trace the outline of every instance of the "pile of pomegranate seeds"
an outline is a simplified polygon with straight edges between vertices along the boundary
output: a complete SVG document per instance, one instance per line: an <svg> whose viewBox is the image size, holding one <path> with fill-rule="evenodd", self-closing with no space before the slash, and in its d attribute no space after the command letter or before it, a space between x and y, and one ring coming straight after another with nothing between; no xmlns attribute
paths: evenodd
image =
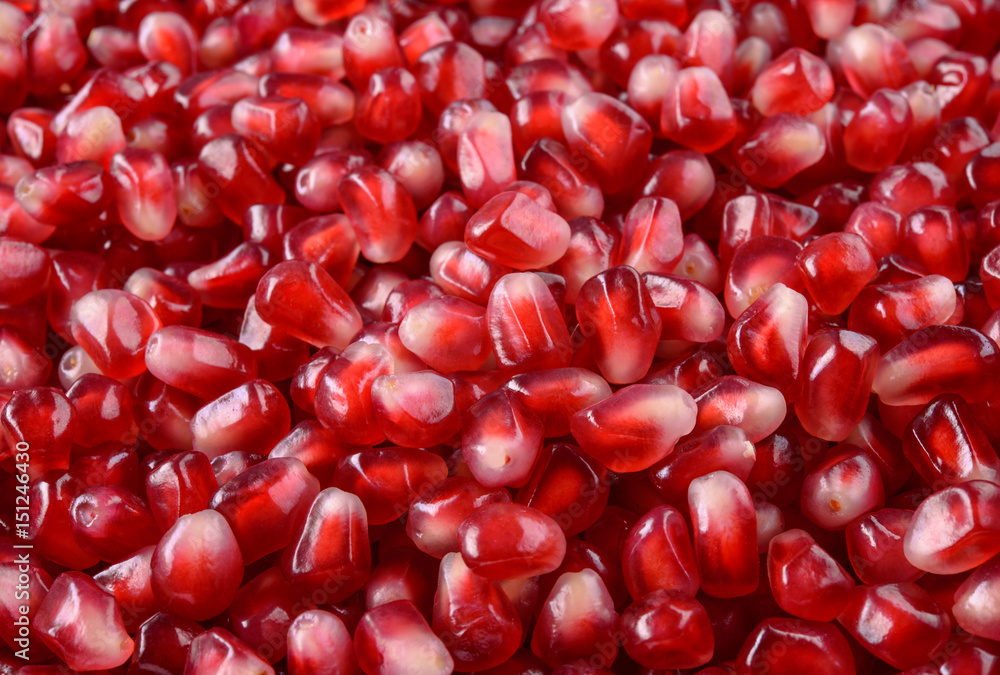
<svg viewBox="0 0 1000 675"><path fill-rule="evenodd" d="M658 675L1000 675L1000 4L987 0L440 0L0 0L0 675L92 672L120 675Z"/></svg>

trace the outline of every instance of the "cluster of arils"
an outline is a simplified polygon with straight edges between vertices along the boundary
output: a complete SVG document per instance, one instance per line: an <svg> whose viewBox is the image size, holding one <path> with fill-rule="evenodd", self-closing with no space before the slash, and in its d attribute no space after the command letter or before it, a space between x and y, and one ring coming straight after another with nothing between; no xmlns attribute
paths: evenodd
<svg viewBox="0 0 1000 675"><path fill-rule="evenodd" d="M1000 4L987 0L547 0L191 0L10 0L0 2L0 630L0 674L95 672L135 675L449 675L648 675L662 672L710 675L983 675L1000 673L1000 154Z"/></svg>

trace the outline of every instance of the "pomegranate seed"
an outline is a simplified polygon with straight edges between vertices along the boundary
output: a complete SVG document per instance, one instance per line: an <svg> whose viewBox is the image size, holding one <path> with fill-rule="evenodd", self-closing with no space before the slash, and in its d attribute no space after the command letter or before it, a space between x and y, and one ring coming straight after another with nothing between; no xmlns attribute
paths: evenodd
<svg viewBox="0 0 1000 675"><path fill-rule="evenodd" d="M947 393L961 394L968 403L977 403L988 398L997 387L993 376L997 361L995 343L977 331L965 327L935 325L915 332L883 356L879 362L872 389L886 405L924 405L940 394Z"/></svg>
<svg viewBox="0 0 1000 675"><path fill-rule="evenodd" d="M31 505L29 511L31 517L29 535L30 542L43 556L68 569L86 569L98 563L98 558L82 549L73 535L69 509L72 502L82 488L78 480L67 472L49 474L36 479L31 483L28 494Z"/></svg>
<svg viewBox="0 0 1000 675"><path fill-rule="evenodd" d="M544 280L538 275L531 273L506 274L498 280L489 295L486 316L486 325L500 369L512 373L568 366L571 355L570 337L558 305Z"/></svg>
<svg viewBox="0 0 1000 675"><path fill-rule="evenodd" d="M736 121L734 112L723 85L716 73L706 67L693 67L680 70L672 82L663 101L660 129L664 136L695 151L707 153L717 150L732 140L736 132Z"/></svg>
<svg viewBox="0 0 1000 675"><path fill-rule="evenodd" d="M586 93L562 109L562 127L570 152L580 157L580 161L586 161L589 169L603 189L609 193L619 192L629 177L639 177L645 167L652 141L651 129L644 119L625 105L606 95L597 93Z"/></svg>
<svg viewBox="0 0 1000 675"><path fill-rule="evenodd" d="M778 605L791 614L800 618L815 621L833 621L848 602L848 595L855 585L853 580L834 558L828 553L804 530L787 530L772 538L768 550L768 570L769 583ZM806 588L799 587L803 583L807 584Z"/></svg>
<svg viewBox="0 0 1000 675"><path fill-rule="evenodd" d="M690 392L697 406L697 418L693 432L702 432L723 424L735 426L744 430L751 442L757 443L775 431L780 425L785 416L786 406L783 396L779 390L738 376L727 375L710 381Z"/></svg>
<svg viewBox="0 0 1000 675"><path fill-rule="evenodd" d="M104 590L86 574L71 571L62 573L53 583L34 616L34 626L44 644L48 647L71 668L78 670L97 670L117 667L127 662L133 651L134 643L125 630L119 607L113 596Z"/></svg>
<svg viewBox="0 0 1000 675"><path fill-rule="evenodd" d="M255 377L257 368L256 360L249 348L229 338L211 332L185 326L169 326L154 333L147 343L145 356L146 366L154 376L171 386L203 399L215 398Z"/></svg>
<svg viewBox="0 0 1000 675"><path fill-rule="evenodd" d="M749 93L749 98L755 109L765 116L771 116L780 113L794 113L802 115L818 110L832 99L834 91L833 77L827 63L799 47L787 50L766 66L757 76Z"/></svg>
<svg viewBox="0 0 1000 675"><path fill-rule="evenodd" d="M92 161L86 160L67 164L49 166L24 176L19 180L14 190L15 198L28 216L48 225L62 226L97 217L107 206L111 196L110 185L100 165Z"/></svg>
<svg viewBox="0 0 1000 675"><path fill-rule="evenodd" d="M473 572L458 553L447 553L441 561L437 591L434 601L432 628L447 646L457 668L481 670L504 663L519 647L522 637L521 621L513 605L498 582L485 579Z"/></svg>
<svg viewBox="0 0 1000 675"><path fill-rule="evenodd" d="M997 527L996 512L1000 497L995 484L980 480L973 480L936 492L920 503L906 531L903 544L906 559L916 568L936 574L955 574L975 568L1000 551L1000 543L995 534Z"/></svg>
<svg viewBox="0 0 1000 675"><path fill-rule="evenodd" d="M861 96L869 96L880 88L899 89L916 79L916 72L904 43L881 26L870 22L850 29L843 36L840 48L840 64L846 78L852 89Z"/></svg>
<svg viewBox="0 0 1000 675"><path fill-rule="evenodd" d="M807 432L819 438L832 441L843 441L861 421L866 411L878 361L878 347L874 340L863 334L840 330L825 330L814 333L803 355L803 391L795 406L796 416Z"/></svg>
<svg viewBox="0 0 1000 675"><path fill-rule="evenodd" d="M594 663L596 667L612 664L618 652L618 640L615 633L619 630L620 618L614 608L613 600L600 576L592 569L584 569L577 572L567 572L558 578L543 605L532 633L531 650L548 665L553 668L579 659Z"/></svg>
<svg viewBox="0 0 1000 675"><path fill-rule="evenodd" d="M138 426L135 419L132 395L124 385L104 376L95 374L87 374L78 379L67 389L66 396L76 412L76 428L73 441L76 445L92 448L107 442L127 443L135 439L138 432Z"/></svg>
<svg viewBox="0 0 1000 675"><path fill-rule="evenodd" d="M716 645L709 616L704 607L694 598L675 595L668 591L661 590L649 594L630 606L623 614L621 620L623 645L628 655L646 668L700 667L711 660Z"/></svg>
<svg viewBox="0 0 1000 675"><path fill-rule="evenodd" d="M141 19L138 29L138 47L143 56L150 61L162 61L175 65L183 75L188 75L195 69L196 61L197 40L194 30L184 17L179 14L171 12L151 12Z"/></svg>
<svg viewBox="0 0 1000 675"><path fill-rule="evenodd" d="M319 493L282 559L282 572L288 581L315 594L322 594L323 604L330 604L342 601L362 587L369 577L371 566L365 510L359 498L336 488L329 488Z"/></svg>
<svg viewBox="0 0 1000 675"><path fill-rule="evenodd" d="M739 169L755 182L765 187L776 188L821 161L827 149L826 142L819 127L805 118L787 113L780 113L766 119L744 139L736 153Z"/></svg>
<svg viewBox="0 0 1000 675"><path fill-rule="evenodd" d="M420 654L420 667L429 675L446 675L454 670L455 662L445 645L433 631L417 608L409 600L399 600L369 610L361 619L354 636L354 648L362 671L384 675L402 673L413 665L413 655Z"/></svg>
<svg viewBox="0 0 1000 675"><path fill-rule="evenodd" d="M907 458L926 482L931 486L956 485L969 480L981 480L996 481L1000 467L1000 461L984 433L973 418L971 409L962 398L952 395L945 395L937 398L925 407L908 426L904 437L903 450Z"/></svg>
<svg viewBox="0 0 1000 675"><path fill-rule="evenodd" d="M227 482L219 481L220 487L210 500L209 507L221 513L232 529L246 563L254 562L267 554L284 548L293 538L296 529L306 516L306 512L319 491L319 484L299 460L290 458L276 458L266 460L250 467Z"/></svg>
<svg viewBox="0 0 1000 675"><path fill-rule="evenodd" d="M912 668L927 662L944 644L948 636L950 619L925 590L911 583L857 586L850 594L846 606L838 620L859 643L882 660L899 669ZM884 627L880 631L876 626Z"/></svg>
<svg viewBox="0 0 1000 675"><path fill-rule="evenodd" d="M226 452L232 447L240 447L251 453L266 454L291 428L291 414L287 403L279 391L267 381L258 379L247 382L206 404L195 413L191 420L191 431L193 439L193 449L214 458Z"/></svg>
<svg viewBox="0 0 1000 675"><path fill-rule="evenodd" d="M828 675L855 671L855 662L850 645L841 632L831 625L818 622L792 618L777 617L764 619L747 635L736 659L738 671L749 673L766 669L775 675L791 675L806 667L814 669L817 674Z"/></svg>
<svg viewBox="0 0 1000 675"><path fill-rule="evenodd" d="M156 542L160 532L146 504L137 496L118 486L97 486L83 491L74 499L70 509L73 533L82 548L107 562L117 562L141 548Z"/></svg>
<svg viewBox="0 0 1000 675"><path fill-rule="evenodd" d="M285 204L285 193L270 174L268 159L263 149L253 141L231 134L227 134L207 143L201 150L198 160L198 171L205 182L216 187L219 208L228 219L240 222L244 213L251 205L259 203Z"/></svg>
<svg viewBox="0 0 1000 675"><path fill-rule="evenodd" d="M295 337L318 347L331 346L342 350L361 327L361 317L347 294L328 273L315 263L303 261L287 261L274 266L259 282L255 299L257 310L263 320L280 328ZM322 319L318 322L315 313L320 308Z"/></svg>
<svg viewBox="0 0 1000 675"><path fill-rule="evenodd" d="M528 480L542 447L544 428L540 419L522 402L517 394L504 387L485 396L469 409L462 430L462 454L471 474L479 483L488 488L507 486L523 486Z"/></svg>
<svg viewBox="0 0 1000 675"><path fill-rule="evenodd" d="M863 450L848 444L842 444L832 449L823 460L811 468L805 477L802 488L802 513L813 522L826 529L841 530L856 518L884 505L885 495L879 468L874 459Z"/></svg>
<svg viewBox="0 0 1000 675"><path fill-rule="evenodd" d="M193 675L206 675L223 672L229 670L239 672L243 671L259 673L263 675L275 675L274 669L254 652L251 647L224 628L214 627L200 634L192 640L184 667L184 671Z"/></svg>
<svg viewBox="0 0 1000 675"><path fill-rule="evenodd" d="M758 382L772 386L783 392L787 402L797 398L802 388L801 367L806 345L808 304L802 295L782 284L778 283L771 287L739 317L730 331L727 343L727 351L737 372Z"/></svg>
<svg viewBox="0 0 1000 675"><path fill-rule="evenodd" d="M352 673L358 669L351 636L343 622L337 615L327 611L315 609L306 611L298 615L289 627L287 635L288 665L290 675L304 675L326 669L335 672Z"/></svg>
<svg viewBox="0 0 1000 675"><path fill-rule="evenodd" d="M753 467L756 454L753 445L742 430L735 427L720 426L703 435L682 441L673 453L650 469L650 481L669 504L684 508L687 502L688 489L692 480L713 471L723 470L732 473L742 480L746 480Z"/></svg>
<svg viewBox="0 0 1000 675"><path fill-rule="evenodd" d="M502 488L486 489L471 479L456 476L444 479L424 494L416 498L409 506L406 530L408 535L418 549L436 558L443 558L445 554L460 551L458 529L462 522L477 509L489 503L510 501L509 493Z"/></svg>
<svg viewBox="0 0 1000 675"><path fill-rule="evenodd" d="M874 511L848 525L846 532L847 551L853 568L863 583L875 585L885 583L912 582L923 576L924 572L910 564L904 555L904 536L914 514L912 510L888 508Z"/></svg>
<svg viewBox="0 0 1000 675"><path fill-rule="evenodd" d="M702 591L714 597L738 597L752 591L758 585L759 563L757 555L757 530L756 517L748 489L739 478L725 471L717 471L692 480L688 492L688 505L691 514L695 554L698 562Z"/></svg>
<svg viewBox="0 0 1000 675"><path fill-rule="evenodd" d="M950 609L958 625L971 634L994 641L998 636L996 607L989 601L997 596L998 572L998 560L994 559L979 567L965 580L955 593L955 605Z"/></svg>
<svg viewBox="0 0 1000 675"><path fill-rule="evenodd" d="M373 525L383 525L396 519L405 512L413 501L430 490L447 477L447 465L439 456L429 452L412 448L386 448L366 451L350 455L341 459L335 474L335 486L357 495L365 506L369 523Z"/></svg>

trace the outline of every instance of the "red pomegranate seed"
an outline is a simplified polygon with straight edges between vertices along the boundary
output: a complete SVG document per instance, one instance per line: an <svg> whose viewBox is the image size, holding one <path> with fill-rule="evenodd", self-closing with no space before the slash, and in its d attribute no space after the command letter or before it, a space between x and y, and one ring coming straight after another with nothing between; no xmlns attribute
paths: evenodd
<svg viewBox="0 0 1000 675"><path fill-rule="evenodd" d="M289 675L303 675L328 669L334 672L356 672L358 668L351 636L343 622L337 615L327 611L315 609L303 612L297 616L288 629L287 642Z"/></svg>
<svg viewBox="0 0 1000 675"><path fill-rule="evenodd" d="M660 130L666 137L695 151L707 153L717 150L732 140L736 132L736 119L724 87L717 74L706 67L685 68L678 72L664 98L660 126Z"/></svg>
<svg viewBox="0 0 1000 675"><path fill-rule="evenodd" d="M973 158L966 167L965 178L970 187L973 204L977 207L982 208L988 203L1000 198L1000 178L998 178L998 156L1000 156L1000 144L994 143L979 151Z"/></svg>
<svg viewBox="0 0 1000 675"><path fill-rule="evenodd" d="M409 508L406 528L407 534L419 550L437 558L443 558L445 554L460 551L458 529L462 522L477 509L490 503L511 501L509 494L504 488L486 489L470 478L455 476L443 480L411 503Z"/></svg>
<svg viewBox="0 0 1000 675"><path fill-rule="evenodd" d="M417 227L416 214L412 199L402 184L387 171L374 167L362 167L352 171L341 178L337 188L344 211L349 218L361 247L362 254L371 262L380 263L397 261L403 258L415 239Z"/></svg>
<svg viewBox="0 0 1000 675"><path fill-rule="evenodd" d="M8 387L16 389L39 386L45 383L52 370L52 362L31 346L19 330L12 326L2 326L0 330L0 386Z"/></svg>
<svg viewBox="0 0 1000 675"><path fill-rule="evenodd" d="M852 565L859 579L868 584L911 582L923 576L924 572L910 564L904 555L904 536L914 515L913 511L903 509L888 508L874 511L848 525L846 532L847 551Z"/></svg>
<svg viewBox="0 0 1000 675"><path fill-rule="evenodd" d="M885 493L878 465L870 455L860 448L847 444L842 444L834 448L817 464L809 470L803 482L801 504L802 512L809 520L826 529L841 530L853 520L885 504Z"/></svg>
<svg viewBox="0 0 1000 675"><path fill-rule="evenodd" d="M406 512L411 503L447 477L447 465L438 455L422 450L404 447L370 450L350 455L341 459L335 474L334 486L357 495L365 506L369 523L373 525L382 525L390 522Z"/></svg>
<svg viewBox="0 0 1000 675"><path fill-rule="evenodd" d="M755 79L749 98L756 110L767 117L780 113L792 113L803 115L819 109L833 98L834 88L833 78L828 65L821 59L800 48L793 48L787 50L766 66Z"/></svg>
<svg viewBox="0 0 1000 675"><path fill-rule="evenodd" d="M143 56L150 61L162 61L175 65L184 76L193 72L197 64L196 60L197 40L194 30L185 18L179 14L171 12L151 12L141 19L138 29L138 47Z"/></svg>
<svg viewBox="0 0 1000 675"><path fill-rule="evenodd" d="M140 549L134 554L94 575L94 581L114 596L123 611L122 616L123 623L128 633L136 633L136 629L156 612L158 604L151 587L151 558L155 547L151 545Z"/></svg>
<svg viewBox="0 0 1000 675"><path fill-rule="evenodd" d="M822 330L813 334L803 356L803 391L795 406L796 416L807 432L819 438L832 441L843 441L861 421L866 411L878 361L878 347L874 340L863 334L841 330Z"/></svg>
<svg viewBox="0 0 1000 675"><path fill-rule="evenodd" d="M182 452L170 456L156 466L147 476L145 482L145 491L153 517L162 531L166 531L182 516L199 512L206 508L209 500L218 488L217 482L209 458L201 452Z"/></svg>
<svg viewBox="0 0 1000 675"><path fill-rule="evenodd" d="M358 662L363 671L385 675L403 672L413 665L414 654L419 654L421 667L429 675L446 675L454 670L455 662L445 645L433 631L419 611L409 600L399 600L371 609L361 618L354 636L354 647Z"/></svg>
<svg viewBox="0 0 1000 675"><path fill-rule="evenodd" d="M73 535L69 509L72 502L82 488L77 478L66 472L49 474L36 479L31 483L28 494L30 506L29 512L30 518L29 540L38 552L50 560L68 569L86 569L98 563L98 558L82 549Z"/></svg>
<svg viewBox="0 0 1000 675"><path fill-rule="evenodd" d="M630 606L623 614L621 620L623 646L630 657L647 668L694 668L704 665L711 660L716 645L708 613L698 600L666 591L654 591Z"/></svg>
<svg viewBox="0 0 1000 675"><path fill-rule="evenodd" d="M845 127L843 139L845 150L845 158L848 164L863 171L876 172L892 164L901 153L912 124L912 114L906 98L901 94L890 89L878 89Z"/></svg>
<svg viewBox="0 0 1000 675"><path fill-rule="evenodd" d="M682 509L686 507L689 486L694 479L714 471L727 471L745 481L753 468L756 455L754 447L742 430L735 427L720 426L707 433L681 442L674 452L650 469L650 481L668 503Z"/></svg>
<svg viewBox="0 0 1000 675"><path fill-rule="evenodd" d="M295 530L306 516L306 512L319 491L319 481L308 472L299 460L288 458L277 458L266 460L247 469L227 482L219 481L221 486L209 502L209 506L224 516L237 540L246 563L254 562L269 553L282 549L293 539Z"/></svg>
<svg viewBox="0 0 1000 675"><path fill-rule="evenodd" d="M118 486L98 486L84 490L74 499L70 509L73 533L82 548L107 562L117 562L141 548L156 542L160 532L146 504L137 496Z"/></svg>
<svg viewBox="0 0 1000 675"><path fill-rule="evenodd" d="M222 627L213 627L197 636L192 640L184 667L184 671L193 675L206 675L223 672L229 670L239 672L243 671L259 673L263 675L274 675L275 671L269 664L254 652L250 646Z"/></svg>
<svg viewBox="0 0 1000 675"><path fill-rule="evenodd" d="M119 608L113 596L104 590L87 575L79 572L63 572L52 584L34 618L34 626L44 644L48 647L71 668L78 670L97 670L117 667L127 662L133 651L134 643L125 630Z"/></svg>
<svg viewBox="0 0 1000 675"><path fill-rule="evenodd" d="M975 568L1000 551L1000 541L997 537L997 509L1000 504L1000 493L993 482L974 480L946 488L931 495L918 506L904 537L904 553L910 564L922 570L936 574L955 574Z"/></svg>
<svg viewBox="0 0 1000 675"><path fill-rule="evenodd" d="M581 287L576 304L576 314L594 357L606 380L611 383L624 384L635 382L645 375L652 361L661 330L660 314L654 309L650 293L638 272L630 267L621 266L611 268L594 276Z"/></svg>
<svg viewBox="0 0 1000 675"><path fill-rule="evenodd" d="M688 506L691 512L694 547L701 579L702 591L714 597L739 597L752 591L758 585L759 563L757 555L757 530L756 517L748 489L739 478L725 471L716 471L695 479L690 483L688 494Z"/></svg>
<svg viewBox="0 0 1000 675"><path fill-rule="evenodd" d="M64 226L97 217L107 206L111 197L111 191L108 179L100 165L92 161L87 160L46 167L21 178L14 189L14 196L27 215L47 225Z"/></svg>
<svg viewBox="0 0 1000 675"><path fill-rule="evenodd" d="M378 376L392 373L391 356L383 346L364 343L354 343L347 348L340 357L325 369L320 377L313 402L318 419L328 428L334 431L345 442L363 445L381 442L385 438L377 423L371 398L372 383Z"/></svg>
<svg viewBox="0 0 1000 675"><path fill-rule="evenodd" d="M929 275L912 280L889 284L874 284L862 289L851 307L847 323L851 329L866 333L878 341L883 352L888 351L918 330L943 323L955 313L957 298L954 285L941 275Z"/></svg>
<svg viewBox="0 0 1000 675"><path fill-rule="evenodd" d="M881 358L876 373L872 389L886 405L924 405L939 394L950 393L962 395L966 402L977 403L987 399L996 388L997 348L993 341L975 330L963 327L935 325L915 332Z"/></svg>
<svg viewBox="0 0 1000 675"><path fill-rule="evenodd" d="M925 407L909 425L903 438L903 451L909 461L928 484L933 486L956 485L969 480L982 480L995 481L1000 470L1000 461L985 434L975 421L970 408L961 397L946 395L937 398Z"/></svg>
<svg viewBox="0 0 1000 675"><path fill-rule="evenodd" d="M998 635L998 627L996 606L990 601L997 597L998 581L998 561L994 559L979 567L965 580L955 593L955 605L950 609L960 627L971 634L994 641Z"/></svg>
<svg viewBox="0 0 1000 675"><path fill-rule="evenodd" d="M271 175L269 161L263 149L253 141L231 134L226 134L206 144L199 153L198 170L206 184L215 186L219 207L229 220L240 222L245 211L254 204L261 203L284 204L286 198L285 193Z"/></svg>
<svg viewBox="0 0 1000 675"><path fill-rule="evenodd" d="M697 413L695 404L691 397L681 389L668 385L635 384L620 390L608 398L578 412L572 416L570 424L573 434L586 452L597 459L610 470L618 472L640 471L648 468L670 453L678 439L692 431Z"/></svg>
<svg viewBox="0 0 1000 675"><path fill-rule="evenodd" d="M529 272L505 275L497 282L490 294L487 306L486 325L500 369L513 374L530 370L568 366L572 350L569 334L557 303L541 276Z"/></svg>
<svg viewBox="0 0 1000 675"><path fill-rule="evenodd" d="M697 418L693 432L703 432L723 424L736 426L746 431L749 439L755 443L765 438L778 428L785 416L786 406L784 398L779 390L738 376L726 375L706 383L691 392L697 406Z"/></svg>
<svg viewBox="0 0 1000 675"><path fill-rule="evenodd" d="M108 289L93 291L85 295L74 303L71 312L72 335L95 362L102 372L110 377L126 378L141 374L146 368L143 357L147 341L154 332L160 328L160 322L147 303L138 297L127 292Z"/></svg>
<svg viewBox="0 0 1000 675"><path fill-rule="evenodd" d="M776 602L786 611L799 618L815 621L831 621L837 617L848 601L848 595L855 585L853 580L834 558L826 551L804 530L787 530L772 538L768 550L768 571L769 583Z"/></svg>
<svg viewBox="0 0 1000 675"><path fill-rule="evenodd" d="M282 572L288 581L315 594L322 594L323 605L342 601L363 586L370 574L371 566L365 510L359 498L336 488L329 488L319 493L282 559Z"/></svg>
<svg viewBox="0 0 1000 675"><path fill-rule="evenodd" d="M239 447L250 453L266 454L284 436L289 432L291 424L291 413L285 398L275 387L265 380L255 379L242 385L205 404L191 419L191 431L193 439L193 449L214 458L228 451L233 447Z"/></svg>
<svg viewBox="0 0 1000 675"><path fill-rule="evenodd" d="M169 326L154 333L147 343L145 356L146 366L154 376L171 386L203 399L215 398L254 378L257 372L256 360L249 348L229 338L211 332L185 326Z"/></svg>
<svg viewBox="0 0 1000 675"><path fill-rule="evenodd" d="M541 420L522 402L517 394L509 389L502 388L485 396L469 409L463 422L462 437L462 454L470 473L482 485L488 488L507 486L519 487L527 483L542 447L544 428Z"/></svg>
<svg viewBox="0 0 1000 675"><path fill-rule="evenodd" d="M457 668L481 670L504 663L518 649L522 639L521 622L514 606L503 591L498 582L485 579L474 573L466 564L459 553L448 553L442 558L434 604L432 627L448 648Z"/></svg>
<svg viewBox="0 0 1000 675"><path fill-rule="evenodd" d="M915 667L929 661L947 641L950 621L947 616L926 591L911 583L857 586L850 594L847 605L838 620L859 643L882 660L899 669Z"/></svg>
<svg viewBox="0 0 1000 675"><path fill-rule="evenodd" d="M906 48L905 44L883 27L871 22L849 29L843 36L840 51L840 65L849 84L857 94L867 97L880 88L899 89L917 79L915 69Z"/></svg>
<svg viewBox="0 0 1000 675"><path fill-rule="evenodd" d="M821 161L827 149L823 134L817 125L805 118L787 113L780 113L765 120L745 138L736 153L739 170L753 181L763 186L773 188L782 185L797 175Z"/></svg>
<svg viewBox="0 0 1000 675"><path fill-rule="evenodd" d="M311 607L310 601L284 580L280 569L272 567L247 582L237 593L228 611L233 633L257 655L269 662L277 662L285 656L287 648L286 643L287 632L292 622L292 616L302 604Z"/></svg>
<svg viewBox="0 0 1000 675"><path fill-rule="evenodd" d="M565 537L558 525L552 518L530 507L502 502L490 502L476 509L460 525L457 532L463 559L473 572L488 579L503 580L537 576L557 569L562 562L566 550Z"/></svg>
<svg viewBox="0 0 1000 675"><path fill-rule="evenodd" d="M644 119L625 105L606 95L597 93L586 93L562 109L562 128L570 152L587 162L589 169L603 189L609 193L619 192L630 176L637 178L645 167L652 141L651 129Z"/></svg>
<svg viewBox="0 0 1000 675"><path fill-rule="evenodd" d="M73 440L75 445L92 448L106 442L128 443L137 437L138 427L134 414L133 397L124 385L105 376L94 374L87 374L78 379L66 390L66 396L76 412L76 429Z"/></svg>
<svg viewBox="0 0 1000 675"><path fill-rule="evenodd" d="M165 612L158 612L140 626L136 634L132 667L140 673L153 673L157 667L183 671L188 649L194 638L205 630L200 625Z"/></svg>
<svg viewBox="0 0 1000 675"><path fill-rule="evenodd" d="M802 668L810 668L819 675L831 675L855 671L855 662L850 645L841 632L833 625L799 619L778 617L764 619L747 635L736 659L738 673L751 673L765 668L775 675L789 675L800 672Z"/></svg>
<svg viewBox="0 0 1000 675"><path fill-rule="evenodd" d="M320 131L319 124L304 100L279 96L245 97L233 105L231 116L232 126L236 133L257 143L271 157L280 162L301 165L312 157L319 139Z"/></svg>
<svg viewBox="0 0 1000 675"><path fill-rule="evenodd" d="M257 310L263 320L282 329L293 336L318 347L330 346L343 349L362 326L361 318L351 299L329 274L317 264L304 261L287 261L274 266L259 282L255 299Z"/></svg>
<svg viewBox="0 0 1000 675"><path fill-rule="evenodd" d="M532 634L531 651L553 668L579 659L594 663L596 667L612 664L619 650L617 634L621 620L614 608L613 600L600 576L592 569L584 569L578 572L568 572L560 576L543 604Z"/></svg>
<svg viewBox="0 0 1000 675"><path fill-rule="evenodd" d="M771 287L739 317L731 329L727 342L727 351L737 372L758 382L778 388L784 395L787 402L799 397L802 386L801 367L806 345L808 304L802 295L780 283Z"/></svg>
<svg viewBox="0 0 1000 675"><path fill-rule="evenodd" d="M518 502L536 509L554 518L568 536L581 533L593 524L600 516L608 501L608 476L603 467L573 446L561 444L555 444L547 447L541 454L530 479L518 493Z"/></svg>

